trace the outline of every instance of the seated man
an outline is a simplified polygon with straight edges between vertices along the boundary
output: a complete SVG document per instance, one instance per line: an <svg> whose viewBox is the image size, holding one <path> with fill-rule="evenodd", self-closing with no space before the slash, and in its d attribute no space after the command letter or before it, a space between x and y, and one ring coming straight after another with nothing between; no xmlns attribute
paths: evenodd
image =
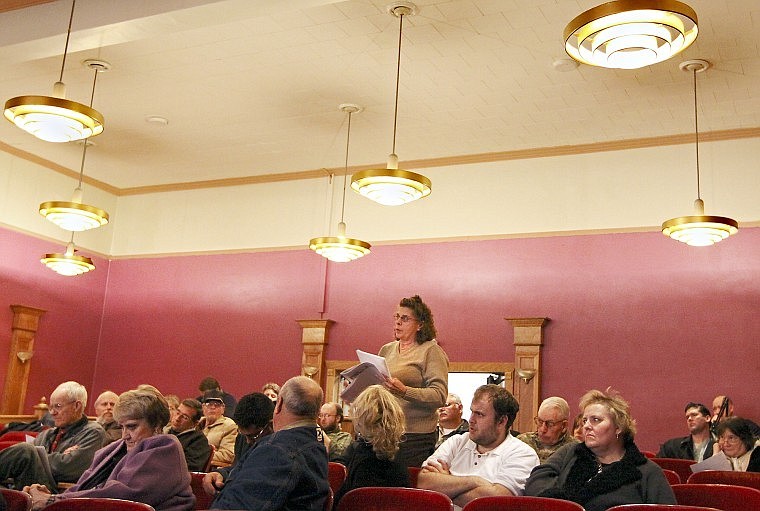
<svg viewBox="0 0 760 511"><path fill-rule="evenodd" d="M544 463L549 457L561 447L567 444L576 442L575 438L570 435L568 427L569 409L568 403L562 397L549 397L542 402L534 421L537 427L536 431L521 434L517 437L535 450L539 457L540 463Z"/></svg>
<svg viewBox="0 0 760 511"><path fill-rule="evenodd" d="M204 489L209 495L213 495L221 488L231 472L249 449L272 432L272 420L275 403L273 403L269 397L262 393L251 393L242 397L238 403L233 419L238 427L238 433L235 444L235 460L231 466L215 469L204 476L203 483Z"/></svg>
<svg viewBox="0 0 760 511"><path fill-rule="evenodd" d="M119 396L114 392L107 390L100 394L94 403L94 407L97 418L97 422L102 426L106 433L106 445L122 438L122 432L121 425L114 419L113 410L116 405L119 401Z"/></svg>
<svg viewBox="0 0 760 511"><path fill-rule="evenodd" d="M723 395L719 395L714 398L712 405L713 416L712 417L713 429L717 426L717 422L725 418L735 416L734 403L729 397ZM760 438L760 426L751 420L745 418L748 422L750 428L753 435L756 439ZM715 452L719 451L717 444L713 447Z"/></svg>
<svg viewBox="0 0 760 511"><path fill-rule="evenodd" d="M445 405L438 409L438 417L439 417L437 429L438 433L438 439L435 446L437 448L446 440L452 436L466 433L469 429L469 422L462 418L463 406L460 397L455 394L448 394Z"/></svg>
<svg viewBox="0 0 760 511"><path fill-rule="evenodd" d="M274 433L263 438L240 459L230 473L227 481L211 505L211 509L271 511L285 509L298 509L306 511L322 511L329 493L327 453L321 439L321 431L316 422L323 396L322 390L314 380L304 376L290 378L282 387L274 410L273 421Z"/></svg>
<svg viewBox="0 0 760 511"><path fill-rule="evenodd" d="M0 452L0 480L13 479L15 488L20 489L35 483L43 484L53 491L59 482L75 482L90 465L97 450L104 446L106 436L102 427L97 422L89 422L84 413L87 402L87 391L80 383L71 381L60 384L51 395L49 408L55 422L55 427L41 432L32 443L20 442Z"/></svg>
<svg viewBox="0 0 760 511"><path fill-rule="evenodd" d="M172 416L170 412L170 426L164 429L165 433L176 435L183 449L187 465L188 471L205 471L208 460L211 453L211 448L206 436L196 429L202 416L202 404L194 399L185 399L177 406L177 412Z"/></svg>
<svg viewBox="0 0 760 511"><path fill-rule="evenodd" d="M333 402L329 402L322 405L318 418L318 422L323 431L330 438L329 447L329 461L341 461L346 450L350 445L353 440L351 433L341 431L341 425L343 418L343 412L342 407L338 404Z"/></svg>
<svg viewBox="0 0 760 511"><path fill-rule="evenodd" d="M200 396L196 398L198 401L202 402L202 397L206 392L213 391L221 396L225 406L224 415L231 418L234 414L237 402L234 396L226 392L221 389L218 380L212 377L205 377L199 385Z"/></svg>
<svg viewBox="0 0 760 511"><path fill-rule="evenodd" d="M519 408L517 400L504 388L493 384L486 384L477 389L472 400L469 432L449 438L425 461L418 478L418 487L437 491L448 495L458 508L479 497L497 495L521 495L530 472L538 463L538 457L535 451L509 433Z"/></svg>
<svg viewBox="0 0 760 511"><path fill-rule="evenodd" d="M201 421L199 427L207 438L208 442L216 448L212 461L212 465L219 466L226 466L232 463L234 459L234 447L238 431L237 426L231 418L224 416L225 407L222 397L221 392L212 390L205 393L202 402L202 408L204 417Z"/></svg>
<svg viewBox="0 0 760 511"><path fill-rule="evenodd" d="M689 431L689 436L670 439L663 444L657 453L657 457L664 458L676 458L693 460L699 462L713 455L713 445L715 441L710 431L711 417L710 412L704 404L689 402L685 408L686 424Z"/></svg>

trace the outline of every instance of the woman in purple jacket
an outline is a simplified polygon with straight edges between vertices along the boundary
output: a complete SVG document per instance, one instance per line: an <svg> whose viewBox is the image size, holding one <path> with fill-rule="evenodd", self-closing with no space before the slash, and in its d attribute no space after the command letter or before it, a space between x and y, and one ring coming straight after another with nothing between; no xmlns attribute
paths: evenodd
<svg viewBox="0 0 760 511"><path fill-rule="evenodd" d="M161 434L162 429L169 419L168 406L163 396L156 391L137 389L122 393L113 414L122 427L122 439L112 443L96 452L92 465L83 474L75 485L59 495L51 495L45 486L36 484L24 489L33 497L33 510L39 510L58 500L78 497L99 498L112 498L136 501L151 505L158 511L191 511L194 507L195 499L190 486L190 477L181 445L174 435Z"/></svg>

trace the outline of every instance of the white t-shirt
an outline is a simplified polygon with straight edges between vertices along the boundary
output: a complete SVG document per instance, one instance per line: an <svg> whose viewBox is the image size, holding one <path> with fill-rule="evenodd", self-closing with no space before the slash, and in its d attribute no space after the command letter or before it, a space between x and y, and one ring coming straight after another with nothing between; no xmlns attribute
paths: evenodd
<svg viewBox="0 0 760 511"><path fill-rule="evenodd" d="M457 476L466 476L475 475L483 478L490 482L502 485L515 495L523 495L525 483L533 468L539 464L539 459L535 451L528 445L509 434L505 440L496 448L484 454L478 453L474 442L469 439L469 432L449 438L423 463L423 467L440 459L449 465L451 474Z"/></svg>

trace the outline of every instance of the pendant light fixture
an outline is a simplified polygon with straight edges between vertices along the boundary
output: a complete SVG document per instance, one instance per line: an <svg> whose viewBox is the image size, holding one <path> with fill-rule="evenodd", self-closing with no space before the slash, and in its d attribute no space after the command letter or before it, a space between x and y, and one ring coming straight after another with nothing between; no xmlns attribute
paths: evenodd
<svg viewBox="0 0 760 511"><path fill-rule="evenodd" d="M708 61L702 60L688 60L680 64L680 70L691 72L693 77L695 133L697 193L697 198L694 203L695 212L693 216L687 216L670 219L662 224L662 232L667 236L692 246L710 246L738 232L738 224L735 220L725 217L704 215L704 204L700 195L699 146L698 114L697 103L697 86L696 73L705 71L710 65Z"/></svg>
<svg viewBox="0 0 760 511"><path fill-rule="evenodd" d="M431 183L429 179L422 175L398 168L398 157L396 153L396 141L400 71L401 47L404 16L416 14L417 8L412 2L398 2L388 7L388 12L399 19L398 56L397 62L392 151L388 158L387 168L381 169L371 169L359 172L352 176L351 185L352 189L364 196L380 204L390 206L401 205L428 196L431 192Z"/></svg>
<svg viewBox="0 0 760 511"><path fill-rule="evenodd" d="M362 108L354 104L340 104L339 109L348 114L348 122L342 196L341 213L341 219L338 225L338 237L318 237L310 240L309 248L332 262L347 262L352 261L370 253L371 244L357 239L349 238L345 236L346 225L344 221L346 190L347 186L348 164L351 123L352 114L360 112Z"/></svg>
<svg viewBox="0 0 760 511"><path fill-rule="evenodd" d="M686 4L673 0L615 0L597 6L580 14L567 25L564 31L565 48L568 55L579 62L600 67L623 69L635 69L654 64L668 59L690 46L698 35L698 22L696 12Z"/></svg>
<svg viewBox="0 0 760 511"><path fill-rule="evenodd" d="M82 143L83 147L78 185L75 189L71 202L65 201L51 201L43 202L39 207L39 212L47 219L65 230L74 231L83 231L99 227L109 222L109 214L98 207L82 204L82 188L83 174L88 143L86 138ZM100 60L85 60L84 65L94 70L95 75L93 82L90 104L92 105L98 73L110 69L110 64Z"/></svg>
<svg viewBox="0 0 760 511"><path fill-rule="evenodd" d="M75 255L76 250L73 242L74 232L72 232L70 241L67 245L64 253L53 253L47 254L39 261L48 268L63 276L74 276L83 274L94 270L95 266L91 258Z"/></svg>
<svg viewBox="0 0 760 511"><path fill-rule="evenodd" d="M21 96L12 98L6 101L4 113L5 117L22 129L42 140L52 142L67 142L83 139L100 134L103 130L104 118L99 112L86 105L66 99L65 83L62 82L76 0L72 0L72 5L63 58L59 79L54 85L53 96Z"/></svg>

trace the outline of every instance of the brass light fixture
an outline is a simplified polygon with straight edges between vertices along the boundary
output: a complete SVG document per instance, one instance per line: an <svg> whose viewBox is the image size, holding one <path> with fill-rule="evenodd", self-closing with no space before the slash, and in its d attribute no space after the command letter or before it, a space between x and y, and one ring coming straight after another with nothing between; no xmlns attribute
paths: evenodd
<svg viewBox="0 0 760 511"><path fill-rule="evenodd" d="M390 206L401 205L428 196L431 192L431 183L429 179L422 175L398 168L398 158L396 154L396 138L397 124L401 50L403 23L404 16L413 15L417 10L415 4L408 2L398 2L388 6L388 12L399 19L398 53L396 79L392 152L388 158L387 168L381 169L372 169L359 172L352 176L351 185L353 190L370 199L380 204Z"/></svg>
<svg viewBox="0 0 760 511"><path fill-rule="evenodd" d="M582 63L601 67L623 69L636 69L669 59L692 44L698 35L698 22L696 12L686 4L673 0L615 0L597 6L580 14L567 25L564 31L565 49L569 56Z"/></svg>
<svg viewBox="0 0 760 511"><path fill-rule="evenodd" d="M39 261L48 268L63 276L73 276L80 275L96 269L91 258L82 256L75 255L76 250L73 241L74 233L72 232L70 241L67 245L64 253L51 253L47 254Z"/></svg>
<svg viewBox="0 0 760 511"><path fill-rule="evenodd" d="M83 147L78 186L74 190L72 201L51 201L43 202L39 207L39 212L47 219L65 230L74 231L82 231L99 227L109 222L109 214L100 208L82 203L82 184L85 159L89 140L85 139L83 143ZM84 65L94 70L95 76L93 82L91 104L94 96L98 73L110 69L110 64L100 60L85 60Z"/></svg>
<svg viewBox="0 0 760 511"><path fill-rule="evenodd" d="M339 109L348 114L348 121L345 162L343 182L341 213L341 219L338 225L338 237L318 237L310 240L309 248L332 262L347 262L352 261L370 253L371 244L360 240L346 237L345 233L346 225L344 221L346 191L347 185L348 163L351 123L352 114L357 113L362 109L357 104L340 104Z"/></svg>
<svg viewBox="0 0 760 511"><path fill-rule="evenodd" d="M738 224L735 220L725 217L704 215L704 204L700 196L699 147L698 115L697 102L697 86L696 73L705 71L710 65L708 61L702 60L688 60L680 64L680 70L691 72L693 76L695 132L697 192L697 198L694 203L695 215L670 219L662 224L662 231L664 235L692 246L710 246L738 232Z"/></svg>
<svg viewBox="0 0 760 511"><path fill-rule="evenodd" d="M66 142L83 139L100 134L103 130L104 118L100 113L89 106L66 99L65 85L62 81L76 0L72 0L72 6L59 80L54 85L53 96L17 96L6 101L4 113L5 117L22 129L42 140L52 142Z"/></svg>

